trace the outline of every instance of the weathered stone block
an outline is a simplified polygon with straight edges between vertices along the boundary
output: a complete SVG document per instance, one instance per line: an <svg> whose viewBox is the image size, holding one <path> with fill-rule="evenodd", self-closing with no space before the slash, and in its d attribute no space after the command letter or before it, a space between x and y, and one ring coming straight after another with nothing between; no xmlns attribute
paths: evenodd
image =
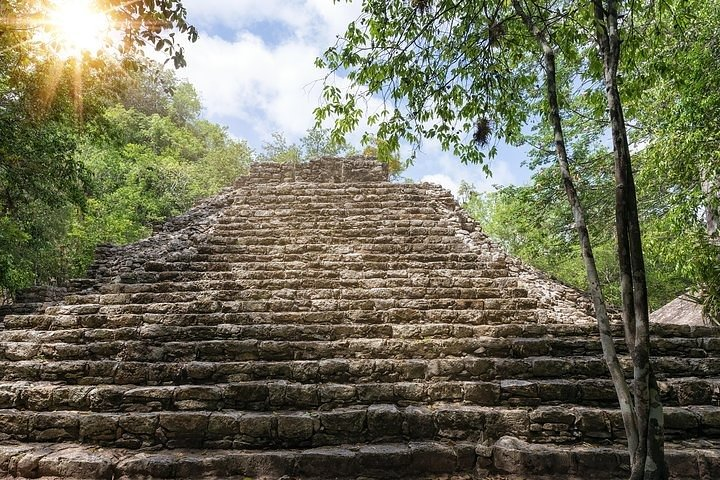
<svg viewBox="0 0 720 480"><path fill-rule="evenodd" d="M384 405L371 405L367 411L367 420L368 430L371 435L380 438L387 436L394 436L402 433L402 427L403 417L401 413L395 405Z"/></svg>
<svg viewBox="0 0 720 480"><path fill-rule="evenodd" d="M666 407L663 412L664 414L664 426L666 431L677 431L682 432L685 434L695 433L700 425L700 418L692 412L688 410L680 408Z"/></svg>
<svg viewBox="0 0 720 480"><path fill-rule="evenodd" d="M80 448L67 448L57 452L46 456L39 460L37 473L41 476L74 477L77 478L112 479L115 459L113 455L109 453L93 452L92 453Z"/></svg>
<svg viewBox="0 0 720 480"><path fill-rule="evenodd" d="M9 438L23 440L27 438L29 433L29 424L30 416L23 412L14 412L0 412L0 438L4 439Z"/></svg>
<svg viewBox="0 0 720 480"><path fill-rule="evenodd" d="M195 436L202 435L207 429L210 414L204 413L174 412L170 413L158 413L159 422L159 426L167 431L169 437L180 436Z"/></svg>
<svg viewBox="0 0 720 480"><path fill-rule="evenodd" d="M501 394L500 384L488 382L469 382L464 384L465 395L464 400L479 405L483 405L488 406L497 405L500 400Z"/></svg>
<svg viewBox="0 0 720 480"><path fill-rule="evenodd" d="M82 441L114 441L118 435L118 417L109 415L91 415L82 415L79 420L79 439Z"/></svg>
<svg viewBox="0 0 720 480"><path fill-rule="evenodd" d="M155 415L150 415L135 414L131 415L120 415L118 421L118 426L129 433L139 435L152 435L156 431L158 424L158 417Z"/></svg>
<svg viewBox="0 0 720 480"><path fill-rule="evenodd" d="M428 397L429 401L458 401L463 399L464 395L463 385L459 383L441 382L429 384L427 387Z"/></svg>
<svg viewBox="0 0 720 480"><path fill-rule="evenodd" d="M463 439L473 439L477 440L484 430L486 417L486 411L475 408L465 408L459 407L440 408L435 413L435 418L438 428L438 435L444 438Z"/></svg>
<svg viewBox="0 0 720 480"><path fill-rule="evenodd" d="M357 395L360 402L367 403L371 403L394 402L394 390L392 384L385 384L379 383L377 384L360 384L356 385Z"/></svg>
<svg viewBox="0 0 720 480"><path fill-rule="evenodd" d="M611 427L610 422L606 415L601 411L596 411L583 409L576 412L577 418L576 425L584 437L585 436L592 438L598 438L602 439L611 438Z"/></svg>
<svg viewBox="0 0 720 480"><path fill-rule="evenodd" d="M537 383L523 380L501 380L500 385L501 393L504 398L511 398L515 397L528 398L538 398Z"/></svg>
<svg viewBox="0 0 720 480"><path fill-rule="evenodd" d="M573 461L572 452L568 450L546 449L539 445L528 444L512 437L503 437L495 443L493 454L494 464L496 468L503 472L514 474L527 475L570 474L573 469Z"/></svg>
<svg viewBox="0 0 720 480"><path fill-rule="evenodd" d="M360 433L364 430L367 414L366 408L349 408L347 409L337 409L325 412L321 412L319 415L321 426L326 432L333 433Z"/></svg>
<svg viewBox="0 0 720 480"><path fill-rule="evenodd" d="M457 455L453 448L444 444L435 442L433 443L410 443L409 445L412 459L411 464L412 471L426 475L429 473L444 473L453 472L458 469L458 460Z"/></svg>
<svg viewBox="0 0 720 480"><path fill-rule="evenodd" d="M301 413L296 414L282 414L277 416L277 433L279 441L298 441L309 440L312 436L314 432L314 420L309 414Z"/></svg>
<svg viewBox="0 0 720 480"><path fill-rule="evenodd" d="M328 472L333 472L332 476L355 476L359 471L356 452L348 449L333 447L321 447L303 451L298 459L298 469L300 474L314 478L322 478L328 476Z"/></svg>
<svg viewBox="0 0 720 480"><path fill-rule="evenodd" d="M376 470L387 471L403 471L407 469L412 461L412 453L410 449L407 445L399 444L388 444L384 445L373 445L361 447L357 453L357 458L361 467L370 471Z"/></svg>
<svg viewBox="0 0 720 480"><path fill-rule="evenodd" d="M272 415L264 413L247 413L238 419L239 434L255 438L265 439L269 439L274 437L276 423L275 419Z"/></svg>

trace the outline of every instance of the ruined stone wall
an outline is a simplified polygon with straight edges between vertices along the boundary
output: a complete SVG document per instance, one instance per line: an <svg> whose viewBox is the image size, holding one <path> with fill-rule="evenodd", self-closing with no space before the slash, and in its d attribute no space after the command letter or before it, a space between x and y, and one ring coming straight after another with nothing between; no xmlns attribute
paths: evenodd
<svg viewBox="0 0 720 480"><path fill-rule="evenodd" d="M236 187L252 184L263 184L293 182L324 183L356 183L383 182L388 180L388 172L387 165L379 162L374 157L354 156L345 158L323 157L304 163L295 164L265 163L255 164L248 175L239 178L235 183Z"/></svg>

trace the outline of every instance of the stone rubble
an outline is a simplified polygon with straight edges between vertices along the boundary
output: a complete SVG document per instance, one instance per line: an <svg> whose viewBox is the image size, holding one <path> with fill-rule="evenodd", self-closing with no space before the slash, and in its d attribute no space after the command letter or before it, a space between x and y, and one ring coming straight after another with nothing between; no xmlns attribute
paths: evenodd
<svg viewBox="0 0 720 480"><path fill-rule="evenodd" d="M622 478L627 468L623 428L614 392L601 354L588 297L505 254L462 211L448 191L431 184L392 184L384 167L370 158L323 159L300 165L258 164L232 187L157 228L152 238L123 247L101 246L87 277L62 287L31 289L0 313L0 474L20 478L457 478L525 478L552 474L561 478ZM671 470L675 479L720 479L720 328L684 325L654 325L653 333L654 364L662 390ZM623 365L629 375L633 369L615 324Z"/></svg>

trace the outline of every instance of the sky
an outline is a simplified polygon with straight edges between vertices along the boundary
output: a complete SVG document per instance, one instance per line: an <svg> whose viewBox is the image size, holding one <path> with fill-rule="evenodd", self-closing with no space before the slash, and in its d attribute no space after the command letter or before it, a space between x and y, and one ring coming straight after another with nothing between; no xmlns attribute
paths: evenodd
<svg viewBox="0 0 720 480"><path fill-rule="evenodd" d="M306 0L185 0L189 22L198 28L200 36L196 43L184 45L188 66L179 72L179 76L190 81L199 93L205 108L204 115L208 120L227 126L232 136L247 140L251 147L260 150L264 141L270 141L272 132L282 132L290 142L295 142L314 125L313 111L319 104L325 72L315 67L314 62L344 31L348 23L357 18L360 11L360 1ZM487 179L480 166L463 164L449 153L443 152L437 143L429 141L424 143L413 165L403 175L414 180L438 183L456 193L461 181L473 183L478 191L491 191L494 185L521 184L527 182L530 173L521 164L527 150L499 144L497 157L490 162L492 177ZM362 131L358 131L348 140L359 147Z"/></svg>

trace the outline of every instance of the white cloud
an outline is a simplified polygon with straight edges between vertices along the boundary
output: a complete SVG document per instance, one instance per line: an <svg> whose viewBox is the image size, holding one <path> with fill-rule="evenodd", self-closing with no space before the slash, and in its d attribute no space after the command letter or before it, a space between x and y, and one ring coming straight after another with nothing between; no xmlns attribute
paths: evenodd
<svg viewBox="0 0 720 480"><path fill-rule="evenodd" d="M330 0L264 0L260 2L253 0L187 0L183 3L187 6L189 20L204 29L220 26L234 31L251 29L261 22L282 25L288 37L326 43L345 30L346 25L358 16L361 5L360 1L335 3Z"/></svg>
<svg viewBox="0 0 720 480"><path fill-rule="evenodd" d="M457 195L459 183L455 181L445 174L432 174L423 176L420 180L422 182L426 182L436 184L441 186L446 189L451 191L453 195Z"/></svg>
<svg viewBox="0 0 720 480"><path fill-rule="evenodd" d="M249 135L267 138L272 131L281 131L292 139L299 137L314 123L313 111L319 103L324 72L315 68L314 61L359 13L359 4L335 4L328 0L283 1L277 0L255 1L187 0L188 18L201 28L200 37L196 43L186 46L187 68L180 73L196 86L202 98L209 119L233 124L237 122L252 125L254 131Z"/></svg>
<svg viewBox="0 0 720 480"><path fill-rule="evenodd" d="M314 123L313 111L320 102L322 80L326 73L314 67L314 62L344 31L347 24L359 16L361 1L335 3L330 0L266 0L262 2L246 0L185 0L189 20L200 28L200 37L196 43L186 46L187 68L179 73L196 86L206 108L205 114L208 119L229 125L231 133L257 147L275 131L281 131L291 141L297 141ZM480 192L490 190L494 184L507 184L516 181L513 165L501 156L491 164L494 176L488 180L480 166L461 164L458 159L441 150L437 142L427 141L419 155L415 165L407 171L407 176L439 183L455 193L462 180L473 183ZM381 108L381 100L370 99L366 109L371 112ZM341 88L348 86L348 79L337 77L334 82ZM356 132L348 139L353 144L359 144L361 132Z"/></svg>
<svg viewBox="0 0 720 480"><path fill-rule="evenodd" d="M487 177L481 165L464 164L447 152L442 151L440 145L434 141L427 141L415 164L408 169L407 174L412 178L420 178L420 180L438 184L451 191L457 197L459 185L463 181L473 184L477 192L485 192L494 190L496 185L502 185L517 184L519 180L514 172L518 169L512 167L519 164L521 158L508 158L515 155L509 151L507 156L495 158L487 162L493 176ZM501 148L501 155L505 150Z"/></svg>

